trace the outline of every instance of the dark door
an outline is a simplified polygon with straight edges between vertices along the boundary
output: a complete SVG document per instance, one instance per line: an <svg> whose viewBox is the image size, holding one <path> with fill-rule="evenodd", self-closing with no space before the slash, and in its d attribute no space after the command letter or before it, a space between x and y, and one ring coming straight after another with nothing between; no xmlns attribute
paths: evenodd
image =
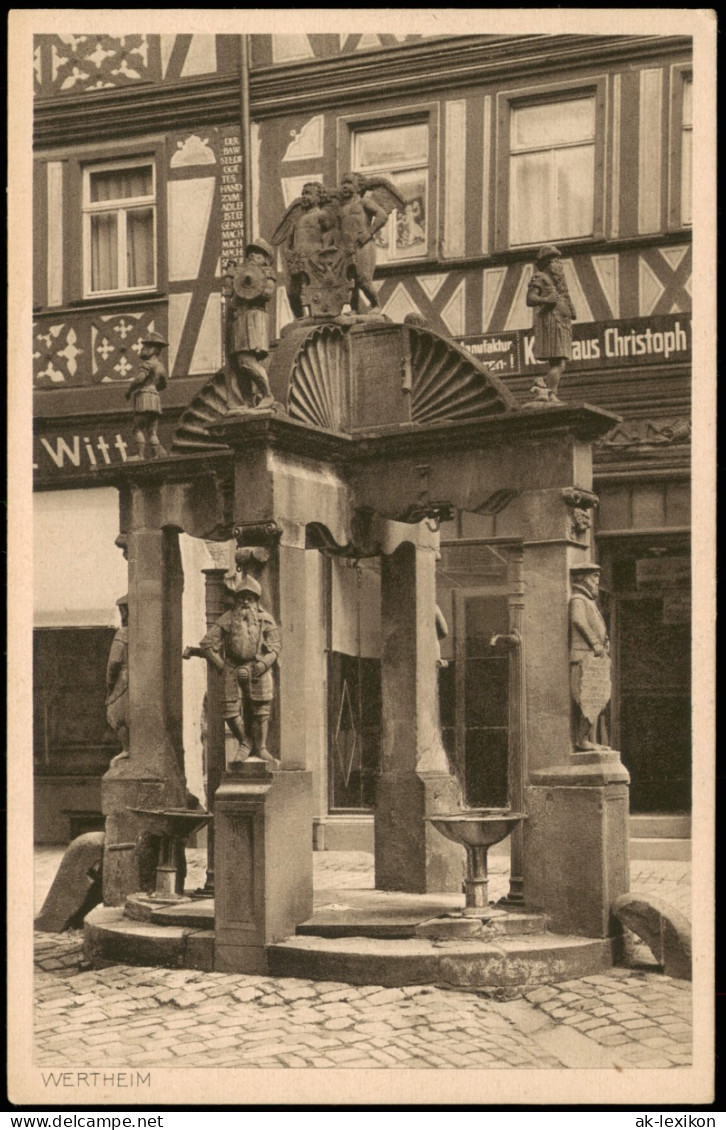
<svg viewBox="0 0 726 1130"><path fill-rule="evenodd" d="M690 811L691 797L690 622L679 622L670 596L659 595L635 598L620 597L617 608L619 659L620 743L623 761L631 775L631 810L638 813L660 812L667 813Z"/></svg>

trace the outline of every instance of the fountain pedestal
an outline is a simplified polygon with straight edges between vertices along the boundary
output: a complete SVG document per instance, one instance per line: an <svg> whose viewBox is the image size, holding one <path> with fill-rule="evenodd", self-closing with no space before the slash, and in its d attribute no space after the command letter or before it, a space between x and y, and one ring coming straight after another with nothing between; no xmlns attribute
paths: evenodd
<svg viewBox="0 0 726 1130"><path fill-rule="evenodd" d="M451 814L444 814L428 818L437 830L447 838L465 847L467 859L466 876L464 880L465 902L463 916L473 918L491 917L492 913L488 909L488 849L505 838L526 817L522 814L499 809L473 809Z"/></svg>
<svg viewBox="0 0 726 1130"><path fill-rule="evenodd" d="M235 774L226 773L215 797L216 844L219 850L215 864L215 971L256 973L267 972L266 947L293 933L297 924L310 916L313 908L312 865L312 774L304 771L271 771L267 762L249 757Z"/></svg>
<svg viewBox="0 0 726 1130"><path fill-rule="evenodd" d="M629 887L628 824L628 773L614 749L571 754L569 763L532 772L526 794L527 810L530 818L525 827L525 887L528 907L545 910L556 933L607 938L611 931L610 905Z"/></svg>

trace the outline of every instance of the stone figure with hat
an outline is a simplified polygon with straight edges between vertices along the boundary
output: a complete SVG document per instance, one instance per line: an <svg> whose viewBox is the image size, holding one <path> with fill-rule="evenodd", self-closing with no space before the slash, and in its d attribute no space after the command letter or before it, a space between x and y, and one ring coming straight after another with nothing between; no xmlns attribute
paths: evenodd
<svg viewBox="0 0 726 1130"><path fill-rule="evenodd" d="M228 403L233 406L237 398L230 387L230 381L236 382L236 391L245 403L245 410L271 408L274 402L267 375L262 362L268 355L270 346L267 309L268 303L275 293L277 277L274 267L274 251L266 241L260 237L247 245L243 262L237 266L230 264L224 280L224 290L227 301L225 336L227 357Z"/></svg>
<svg viewBox="0 0 726 1130"><path fill-rule="evenodd" d="M160 360L161 351L169 345L161 334L151 330L141 341L139 356L142 363L137 374L130 383L125 393L126 399L133 401L133 431L137 449L136 459L146 459L148 444L150 457L155 458L166 453L161 445L158 435L158 424L161 413L161 402L159 393L166 388L167 380L166 372Z"/></svg>
<svg viewBox="0 0 726 1130"><path fill-rule="evenodd" d="M270 762L278 761L267 749L267 737L274 687L272 670L278 660L281 648L281 634L272 616L260 606L261 586L253 577L237 573L230 576L225 582L234 595L234 607L220 617L200 642L200 649L206 660L225 675L224 716L230 730L239 743L237 753L231 764L232 768L251 757Z"/></svg>
<svg viewBox="0 0 726 1130"><path fill-rule="evenodd" d="M595 741L598 721L610 699L611 689L609 640L606 626L597 604L600 582L601 568L594 564L585 564L570 568L571 592L569 607L570 641L570 670L573 722L573 744L578 751L610 748Z"/></svg>
<svg viewBox="0 0 726 1130"><path fill-rule="evenodd" d="M112 760L111 764L129 758L128 654L128 596L124 595L116 602L119 609L121 625L116 631L108 658L106 674L106 715L109 726L114 730L122 746L121 752Z"/></svg>
<svg viewBox="0 0 726 1130"><path fill-rule="evenodd" d="M557 405L563 402L556 396L565 367L565 362L572 357L572 322L577 316L569 294L560 251L555 245L547 244L540 248L537 255L534 272L528 286L526 298L527 305L534 308L534 356L539 360L547 361L549 367L546 377L549 403Z"/></svg>

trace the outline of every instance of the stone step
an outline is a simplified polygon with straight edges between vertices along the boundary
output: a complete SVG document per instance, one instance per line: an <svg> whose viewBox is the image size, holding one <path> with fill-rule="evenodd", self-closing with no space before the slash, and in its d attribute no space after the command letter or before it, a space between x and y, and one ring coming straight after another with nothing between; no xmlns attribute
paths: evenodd
<svg viewBox="0 0 726 1130"><path fill-rule="evenodd" d="M463 939L454 940L363 938L326 938L297 935L267 948L268 970L270 975L391 987L413 984L432 984L472 990L479 988L533 986L587 976L611 967L615 955L612 950L619 944L613 939L596 939L542 933L518 937L501 937L492 942Z"/></svg>
<svg viewBox="0 0 726 1130"><path fill-rule="evenodd" d="M132 894L126 899L125 912L127 918L163 926L180 927L188 927L194 929L214 929L214 899L187 900L165 905Z"/></svg>
<svg viewBox="0 0 726 1130"><path fill-rule="evenodd" d="M691 817L687 814L672 814L655 813L651 814L636 814L630 816L629 831L631 839L689 839L691 835Z"/></svg>
<svg viewBox="0 0 726 1130"><path fill-rule="evenodd" d="M307 921L296 927L297 936L314 936L328 938L341 938L350 937L402 939L416 937L424 924L430 927L430 932L435 934L437 921L443 924L440 928L442 933L448 928L455 933L458 925L474 927L477 919L464 919L461 915L453 916L449 908L435 908L429 916L422 916L421 896L410 896L412 904L410 910L398 905L394 907L374 906L367 908L342 905L321 908ZM543 914L498 912L492 907L493 915L486 928L491 934L513 935L542 933L546 927L546 918ZM456 901L459 905L462 901L457 895Z"/></svg>
<svg viewBox="0 0 726 1130"><path fill-rule="evenodd" d="M631 860L667 860L685 862L691 861L691 840L680 838L632 838L629 842L629 854Z"/></svg>
<svg viewBox="0 0 726 1130"><path fill-rule="evenodd" d="M96 969L111 964L158 966L170 968L189 968L210 971L214 966L214 932L207 929L176 925L163 925L135 920L125 916L123 908L98 906L87 915L84 921L84 956Z"/></svg>

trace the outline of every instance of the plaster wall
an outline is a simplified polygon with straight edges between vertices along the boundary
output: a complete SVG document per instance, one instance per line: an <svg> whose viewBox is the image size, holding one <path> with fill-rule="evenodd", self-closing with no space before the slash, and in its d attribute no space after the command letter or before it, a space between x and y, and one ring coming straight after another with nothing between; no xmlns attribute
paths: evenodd
<svg viewBox="0 0 726 1130"><path fill-rule="evenodd" d="M120 550L113 544L119 530L118 495L116 489L100 489L89 491L75 490L35 493L33 509L34 541L34 627L102 626L116 627L119 622L116 600L126 592L128 587L127 565Z"/></svg>

